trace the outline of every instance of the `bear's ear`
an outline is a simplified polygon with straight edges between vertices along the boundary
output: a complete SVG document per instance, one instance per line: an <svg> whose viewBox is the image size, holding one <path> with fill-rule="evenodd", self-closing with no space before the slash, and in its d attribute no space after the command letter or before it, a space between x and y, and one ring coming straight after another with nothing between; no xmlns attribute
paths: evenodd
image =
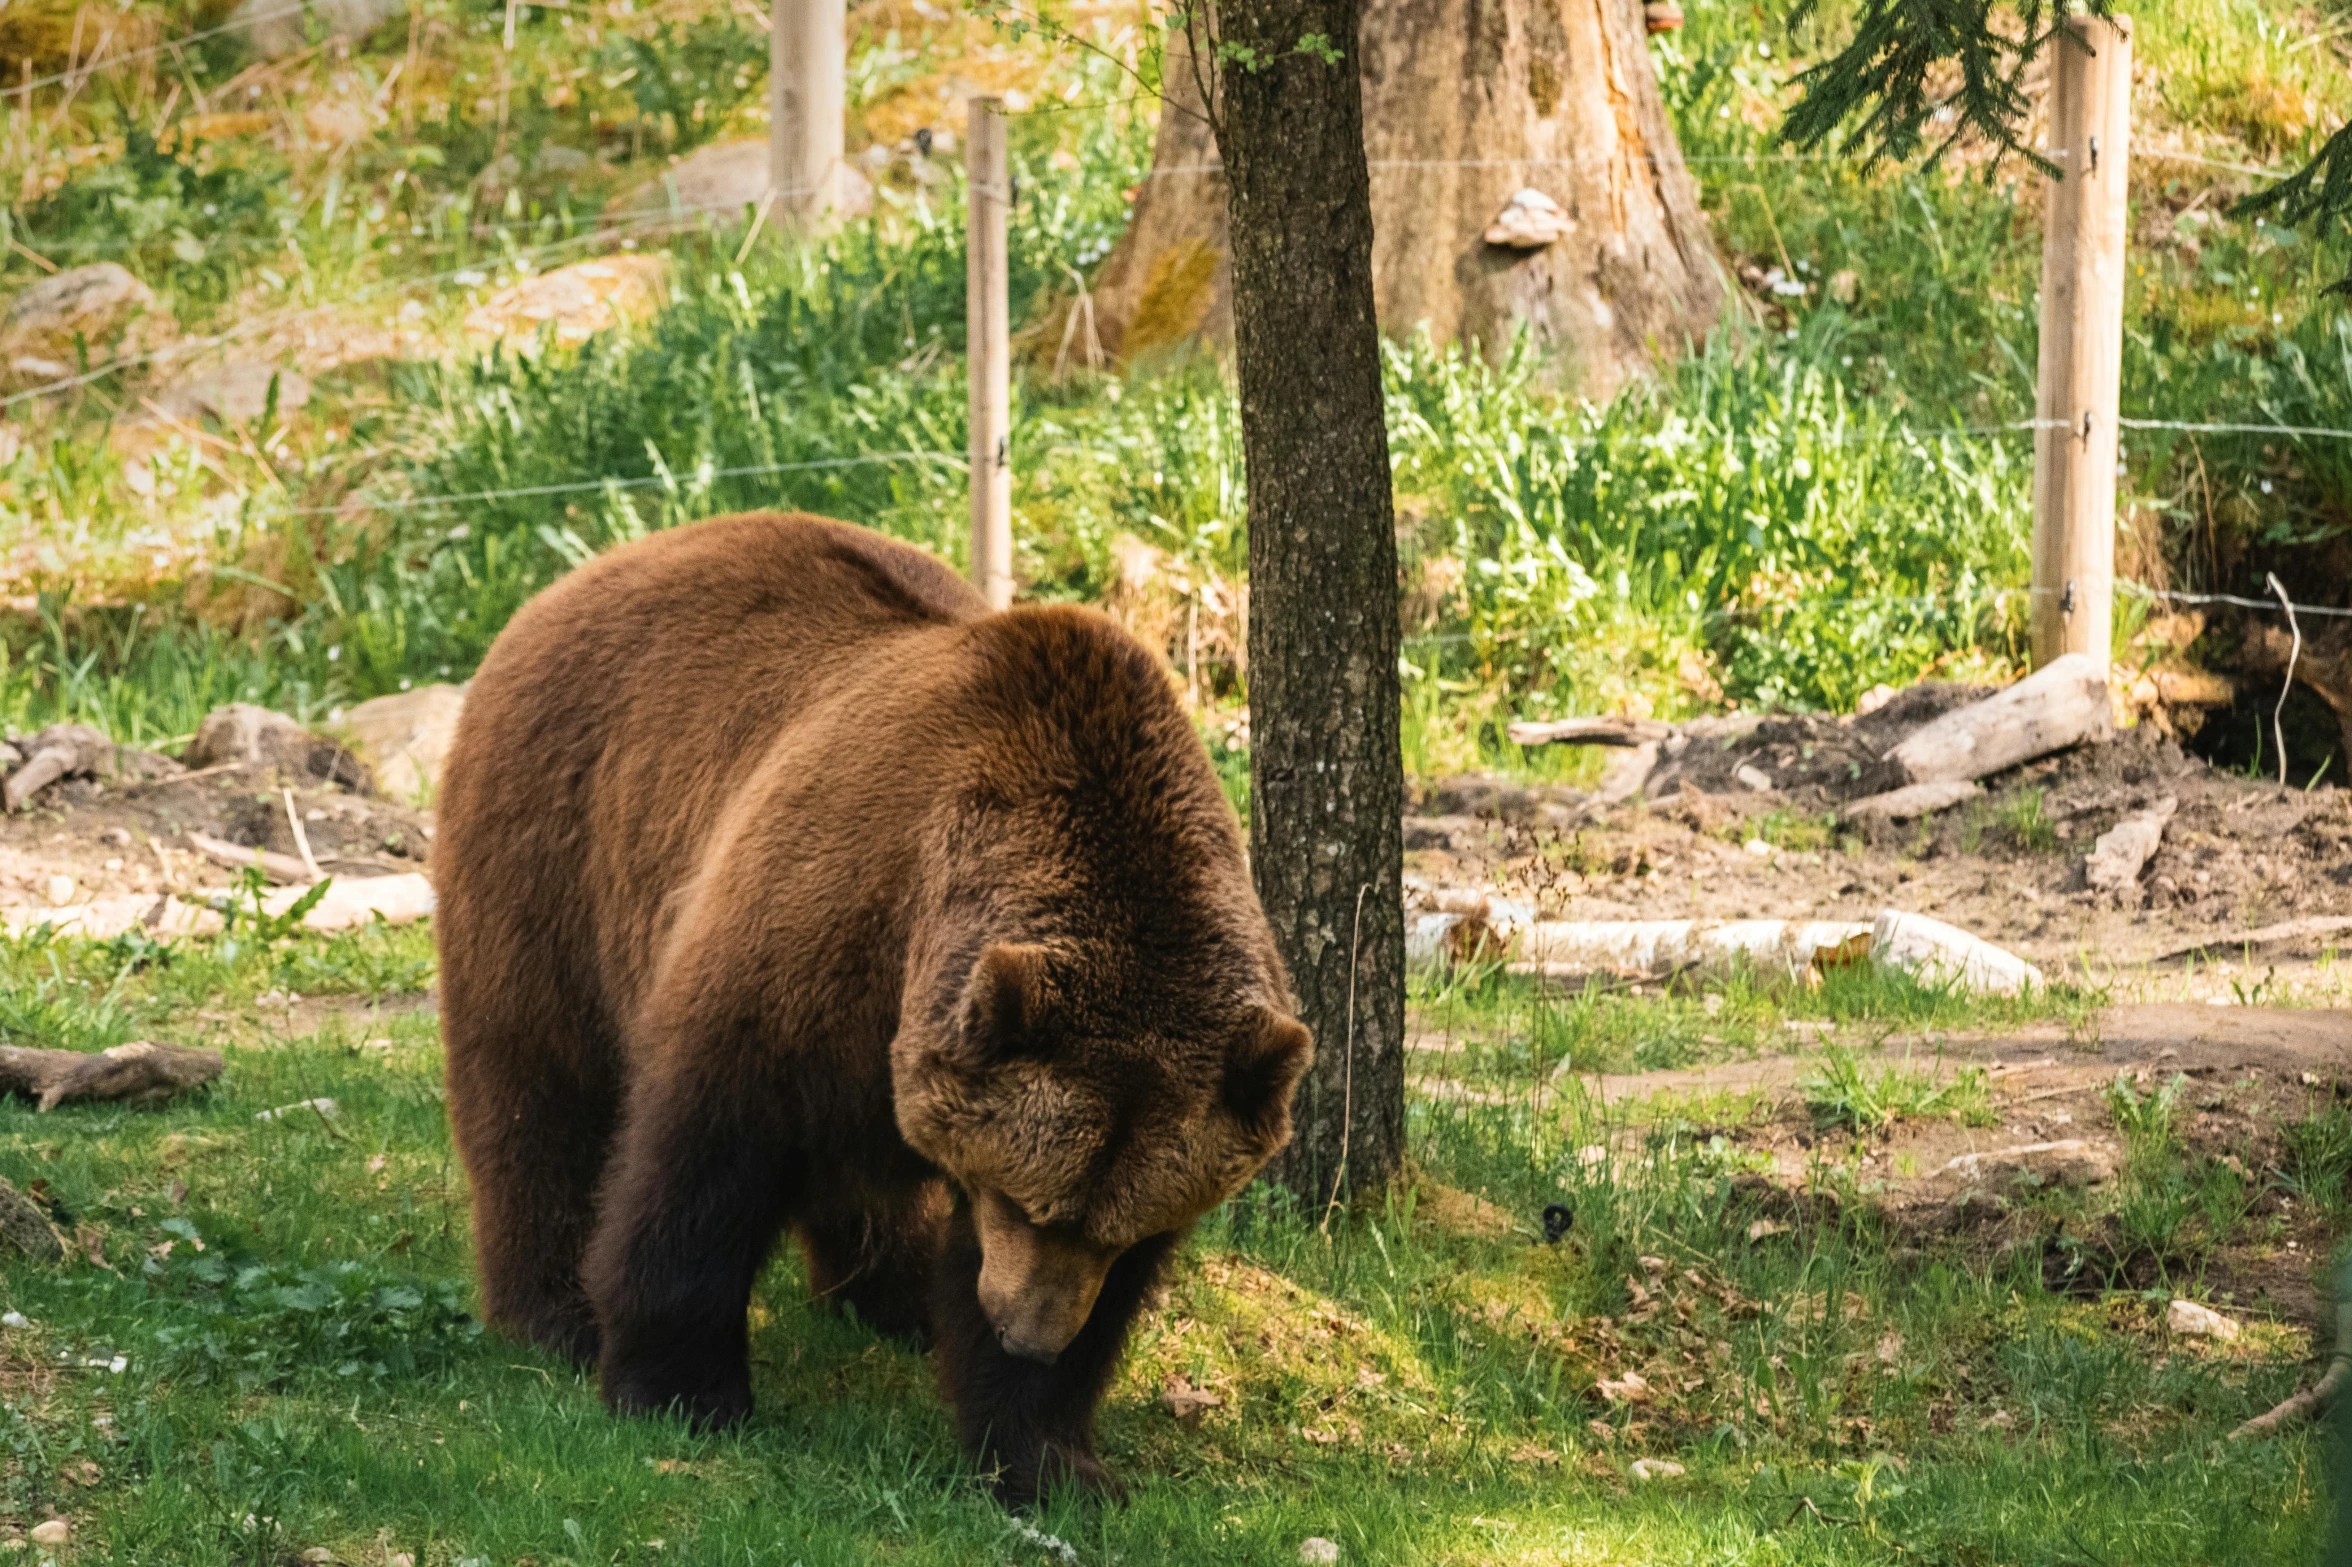
<svg viewBox="0 0 2352 1567"><path fill-rule="evenodd" d="M1290 1102L1297 1085L1313 1061L1312 1033L1295 1019L1270 1009L1260 1007L1229 1048L1223 1091L1224 1102L1235 1118L1255 1133L1279 1144L1288 1140Z"/></svg>
<svg viewBox="0 0 2352 1567"><path fill-rule="evenodd" d="M1015 1056L1042 1054L1051 1006L1047 989L1048 962L1045 948L1032 944L994 943L984 948L966 984L954 1054L962 1065L980 1068Z"/></svg>

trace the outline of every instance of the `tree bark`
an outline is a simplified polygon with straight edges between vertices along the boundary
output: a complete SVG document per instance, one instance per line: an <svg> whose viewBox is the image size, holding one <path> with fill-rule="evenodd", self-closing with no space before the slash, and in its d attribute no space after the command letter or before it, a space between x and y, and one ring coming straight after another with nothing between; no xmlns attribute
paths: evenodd
<svg viewBox="0 0 2352 1567"><path fill-rule="evenodd" d="M1248 489L1254 877L1317 1044L1317 1064L1300 1090L1295 1139L1270 1173L1311 1205L1387 1183L1402 1165L1404 981L1396 547L1372 281L1373 226L1356 60L1357 0L1230 0L1219 17L1229 61L1217 75L1215 131L1229 187L1234 333ZM1301 40L1335 40L1345 52L1335 65Z"/></svg>
<svg viewBox="0 0 2352 1567"><path fill-rule="evenodd" d="M1657 88L1638 0L1365 0L1357 29L1374 229L1372 274L1378 320L1394 336L1426 326L1438 342L1473 341L1498 356L1522 327L1560 354L1585 393L1604 397L1629 375L1707 332L1725 292L1698 197ZM1093 282L1095 324L1106 352L1125 362L1184 338L1226 339L1233 326L1223 179L1187 68L1184 34L1172 32L1153 172L1138 192L1132 224ZM1535 249L1489 244L1484 236L1516 192L1529 187L1553 199L1566 219L1566 233Z"/></svg>

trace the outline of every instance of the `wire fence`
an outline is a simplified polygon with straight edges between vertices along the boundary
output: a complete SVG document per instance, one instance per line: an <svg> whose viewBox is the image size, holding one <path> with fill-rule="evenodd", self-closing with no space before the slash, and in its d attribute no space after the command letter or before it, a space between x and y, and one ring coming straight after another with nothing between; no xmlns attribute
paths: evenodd
<svg viewBox="0 0 2352 1567"><path fill-rule="evenodd" d="M705 464L682 477L665 473L439 495L357 500L375 510L419 510L538 497L664 487L888 464L941 464L962 468L966 459L944 452L905 451L715 468ZM145 366L179 361L391 295L477 277L480 267L469 265L368 285L343 300L255 317L225 332L170 343L0 397L0 410L61 393ZM1368 160L1373 170L1588 168L1637 160L1711 167L1812 163L1873 164L1868 156L1779 148L1747 153L1660 155L1620 150L1567 157ZM305 12L308 0L297 1L136 49L107 54L103 36L90 58L69 69L0 88L0 105L12 97L28 111L32 94L259 26ZM625 245L695 218L743 211L741 202L665 209L570 236L507 252L499 261L512 267L601 243ZM2295 441L2352 440L2352 429L2267 423L2121 417L2124 429L2197 435L2244 435ZM1983 438L2066 427L2064 420L2028 419L1995 424L1922 428L1903 424L1828 434L1831 441L1927 441ZM2115 591L2157 602L2217 605L2315 617L2352 617L2352 609L2220 593L2181 592L2119 579ZM2275 180L2290 172L2179 150L2138 147L2130 154L2137 161L2167 163ZM1040 105L1017 112L1029 114L1103 111L1142 101L1148 94L1123 99ZM1955 607L1949 597L1930 595L1854 599L1854 605ZM1222 162L1152 168L1147 178L1224 175ZM295 243L291 234L232 242L272 250ZM290 509L289 516L337 514L352 501ZM57 248L64 254L136 243L126 240ZM477 225L466 236L510 233L508 225ZM1984 605L2037 589L1994 589ZM1800 437L1810 443L1826 439L1816 430ZM1777 432L1749 433L1751 443Z"/></svg>

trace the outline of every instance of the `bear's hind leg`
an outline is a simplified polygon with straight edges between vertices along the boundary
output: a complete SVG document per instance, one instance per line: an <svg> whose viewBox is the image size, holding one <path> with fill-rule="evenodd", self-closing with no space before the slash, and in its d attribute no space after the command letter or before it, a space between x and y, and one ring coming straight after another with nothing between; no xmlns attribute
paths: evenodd
<svg viewBox="0 0 2352 1567"><path fill-rule="evenodd" d="M1124 1490L1095 1452L1094 1412L1115 1371L1134 1318L1153 1289L1178 1238L1174 1233L1152 1237L1131 1248L1112 1265L1084 1328L1050 1365L1009 1355L979 1304L977 1290L981 1253L968 1208L960 1208L952 1220L935 1275L932 1319L938 1342L938 1372L966 1449L993 1475L997 1495L1010 1506L1027 1506L1057 1487L1068 1485L1117 1499Z"/></svg>
<svg viewBox="0 0 2352 1567"><path fill-rule="evenodd" d="M619 1089L609 1051L598 1042L563 1028L553 1006L533 1018L509 996L504 1006L445 1005L448 1099L453 1130L469 1176L484 1316L490 1324L584 1366L596 1362L599 1347L596 1322L581 1281L581 1264L595 1221L595 1197L612 1141Z"/></svg>
<svg viewBox="0 0 2352 1567"><path fill-rule="evenodd" d="M830 1306L854 1308L859 1320L881 1333L923 1349L930 1341L929 1315L932 1267L943 1237L949 1207L945 1187L936 1181L923 1184L906 1201L837 1218L801 1220L798 1233L807 1261L812 1296Z"/></svg>

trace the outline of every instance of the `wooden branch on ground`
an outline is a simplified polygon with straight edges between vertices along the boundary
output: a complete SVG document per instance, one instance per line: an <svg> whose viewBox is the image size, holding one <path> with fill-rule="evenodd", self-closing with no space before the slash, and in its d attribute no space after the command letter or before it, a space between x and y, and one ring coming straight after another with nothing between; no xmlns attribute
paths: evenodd
<svg viewBox="0 0 2352 1567"><path fill-rule="evenodd" d="M116 746L106 735L86 725L60 724L46 729L26 743L29 759L9 777L0 795L10 813L21 811L35 795L59 779L76 774L114 775L116 768Z"/></svg>
<svg viewBox="0 0 2352 1567"><path fill-rule="evenodd" d="M2286 941L2352 934L2352 917L2312 915L2250 930L2206 938L2157 954L2150 962L2161 963L2217 951L2226 952L2247 948L2258 948Z"/></svg>
<svg viewBox="0 0 2352 1567"><path fill-rule="evenodd" d="M2336 1339L2325 1374L2312 1388L2293 1395L2264 1414L2249 1419L2228 1434L2231 1441L2264 1437L2319 1419L2329 1412L2352 1381L2352 1298L2338 1302Z"/></svg>
<svg viewBox="0 0 2352 1567"><path fill-rule="evenodd" d="M1954 711L1918 729L1886 754L1885 761L1899 776L1889 786L1978 779L2104 735L2112 718L2106 664L2088 654L2067 654L1993 696Z"/></svg>
<svg viewBox="0 0 2352 1567"><path fill-rule="evenodd" d="M1526 748L1549 744L1582 744L1618 747L1632 747L1664 741L1675 732L1675 726L1656 720L1607 717L1574 717L1560 720L1514 722L1507 727L1511 741Z"/></svg>
<svg viewBox="0 0 2352 1567"><path fill-rule="evenodd" d="M1916 819L1965 801L1983 792L1973 780L1943 780L1911 785L1851 801L1840 808L1840 818L1849 823L1875 819L1898 821Z"/></svg>
<svg viewBox="0 0 2352 1567"><path fill-rule="evenodd" d="M318 879L311 866L296 858L271 851L234 844L204 834L191 832L186 835L189 842L206 857L228 868L241 869L249 866L258 868L266 878L282 885L305 885Z"/></svg>
<svg viewBox="0 0 2352 1567"><path fill-rule="evenodd" d="M94 1053L0 1046L0 1090L35 1099L42 1114L67 1101L90 1100L138 1103L164 1099L217 1078L225 1067L219 1052L140 1041Z"/></svg>

